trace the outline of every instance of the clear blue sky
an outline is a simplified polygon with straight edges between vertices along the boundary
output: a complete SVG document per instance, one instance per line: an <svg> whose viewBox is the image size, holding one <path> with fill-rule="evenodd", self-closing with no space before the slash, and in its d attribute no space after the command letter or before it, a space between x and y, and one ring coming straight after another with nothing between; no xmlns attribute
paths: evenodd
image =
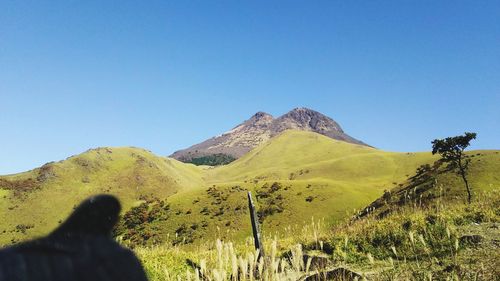
<svg viewBox="0 0 500 281"><path fill-rule="evenodd" d="M295 107L304 106L320 111L338 121L347 133L381 149L395 151L415 151L430 150L430 140L471 131L479 133L473 148L500 149L500 1L146 1L7 1L0 1L0 174L19 172L99 146L134 146L146 148L160 155L166 155L229 129L260 110L278 116Z"/></svg>

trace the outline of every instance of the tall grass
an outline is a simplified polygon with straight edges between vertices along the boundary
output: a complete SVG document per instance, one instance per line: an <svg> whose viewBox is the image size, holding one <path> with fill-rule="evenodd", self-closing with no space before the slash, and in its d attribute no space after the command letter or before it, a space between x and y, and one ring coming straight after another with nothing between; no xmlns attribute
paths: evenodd
<svg viewBox="0 0 500 281"><path fill-rule="evenodd" d="M287 238L278 240L277 236L264 236L265 253L269 253L265 257L261 256L259 250L254 249L252 238L250 237L243 243L236 244L218 239L213 243L193 249L188 250L179 246L175 247L162 246L137 248L135 251L142 261L151 280L212 280L216 281L243 280L296 280L300 277L308 275L311 263L310 259L304 262L303 258L304 254L300 241L308 241L318 245L322 244L318 237L325 234L321 220L317 221L312 220L311 224L303 226L296 236L291 235ZM286 230L295 231L294 227L288 226Z"/></svg>
<svg viewBox="0 0 500 281"><path fill-rule="evenodd" d="M344 223L332 229L326 229L320 219L302 227L300 231L294 227L287 227L288 236L264 236L265 257L260 257L259 252L254 249L251 237L242 243L235 243L219 240L194 249L161 246L152 248L140 248L135 251L143 261L151 280L211 280L218 281L249 280L300 280L317 272L340 268L362 273L359 279L366 278L370 280L489 280L499 277L494 261L499 258L496 248L486 245L471 248L459 241L464 234L485 230L495 233L495 229L487 226L498 224L500 213L500 190L494 191L478 195L472 204L438 202L435 206L420 207L417 203L403 208L382 219L371 216L357 221ZM314 263L317 256L326 257L328 262L320 266Z"/></svg>

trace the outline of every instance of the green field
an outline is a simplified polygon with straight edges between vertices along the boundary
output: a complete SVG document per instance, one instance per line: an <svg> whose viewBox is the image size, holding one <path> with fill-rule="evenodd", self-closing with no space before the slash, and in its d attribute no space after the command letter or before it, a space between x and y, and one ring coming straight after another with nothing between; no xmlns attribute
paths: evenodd
<svg viewBox="0 0 500 281"><path fill-rule="evenodd" d="M496 259L494 242L500 238L498 231L490 227L498 221L498 191L500 187L500 150L468 151L472 159L469 175L475 201L470 207L465 204L465 191L461 180L455 173L447 172L438 166L415 180L416 169L424 164L432 164L440 158L428 152L412 153L396 153L334 140L315 133L299 131L287 131L226 166L198 166L159 156L140 148L124 147L92 149L62 161L49 163L28 172L0 177L0 245L8 245L47 234L59 224L81 200L93 194L109 193L117 196L123 204L122 218L114 233L117 240L135 249L152 280L176 280L196 273L186 262L186 258L202 264L205 276L218 280L229 280L230 272L261 266L266 280L293 280L310 273L309 268L299 261L304 253L325 257L329 265L347 267L380 280L406 279L430 280L428 275L473 280L479 276L496 276L495 265L480 263L480 257L486 255ZM261 263L254 259L246 191L252 192L256 202L269 259ZM455 246L462 234L471 232L483 234L489 244L471 250L465 245ZM370 210L368 216L353 222L348 221L363 210ZM420 245L408 244L408 235L419 235ZM405 255L394 255L392 247ZM280 255L288 252L293 254L287 258ZM278 263L288 270L277 270ZM475 261L465 260L475 256Z"/></svg>
<svg viewBox="0 0 500 281"><path fill-rule="evenodd" d="M134 229L121 229L118 235L131 245L148 245L171 243L194 246L204 241L219 238L241 241L251 234L247 208L246 190L250 190L257 198L257 204L264 217L262 230L267 234L283 233L286 228L310 222L311 217L324 219L325 225L333 225L344 220L383 194L384 190L389 190L406 181L420 165L433 162L439 158L428 152L416 153L393 153L334 140L315 133L298 131L287 131L228 165L216 167L197 166L158 156L140 148L99 148L23 173L0 177L0 210L5 217L0 224L0 244L8 244L46 234L68 215L76 204L89 195L100 193L114 194L123 202L124 212L143 203L141 211L149 218ZM472 151L472 155L479 153L472 166L471 182L475 191L498 188L500 181L498 171L500 156L497 151ZM161 204L168 204L168 210L152 213ZM457 177L452 176L449 180L458 182Z"/></svg>
<svg viewBox="0 0 500 281"><path fill-rule="evenodd" d="M170 196L178 192L198 188L203 185L202 175L201 171L192 165L187 165L172 159L158 157L147 151L136 148L97 148L55 163L49 163L40 168L19 174L1 177L2 192L3 196L0 200L0 211L4 218L0 224L2 229L0 243L5 244L9 243L11 239L22 240L45 234L52 229L72 211L73 207L85 198L93 194L106 193L113 194L120 198L125 210L141 202L142 198L152 194L162 198ZM17 225L27 225L32 227L23 233L15 230Z"/></svg>

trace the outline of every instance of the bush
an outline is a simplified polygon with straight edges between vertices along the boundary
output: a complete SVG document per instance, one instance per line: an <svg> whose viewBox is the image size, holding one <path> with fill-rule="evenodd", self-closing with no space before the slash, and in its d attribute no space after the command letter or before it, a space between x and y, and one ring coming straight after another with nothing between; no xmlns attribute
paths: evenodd
<svg viewBox="0 0 500 281"><path fill-rule="evenodd" d="M225 165L230 163L237 159L229 155L223 154L212 154L214 155L210 155L201 157L193 158L188 161L185 162L190 163L197 165L207 165L212 166Z"/></svg>

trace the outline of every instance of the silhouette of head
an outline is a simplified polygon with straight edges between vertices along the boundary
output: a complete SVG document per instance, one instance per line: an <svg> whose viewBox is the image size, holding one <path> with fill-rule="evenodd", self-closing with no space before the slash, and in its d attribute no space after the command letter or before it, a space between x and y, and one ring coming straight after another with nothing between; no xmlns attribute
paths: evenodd
<svg viewBox="0 0 500 281"><path fill-rule="evenodd" d="M0 250L0 281L8 280L47 281L147 281L147 277L140 262L133 252L121 246L110 237L112 229L117 221L120 210L120 203L115 197L108 195L98 195L89 198L82 202L68 218L68 219L48 236L25 242Z"/></svg>
<svg viewBox="0 0 500 281"><path fill-rule="evenodd" d="M118 199L110 195L97 195L87 199L80 204L71 215L67 218L65 222L52 232L51 236L70 235L99 235L110 236L113 228L117 221L121 207Z"/></svg>

